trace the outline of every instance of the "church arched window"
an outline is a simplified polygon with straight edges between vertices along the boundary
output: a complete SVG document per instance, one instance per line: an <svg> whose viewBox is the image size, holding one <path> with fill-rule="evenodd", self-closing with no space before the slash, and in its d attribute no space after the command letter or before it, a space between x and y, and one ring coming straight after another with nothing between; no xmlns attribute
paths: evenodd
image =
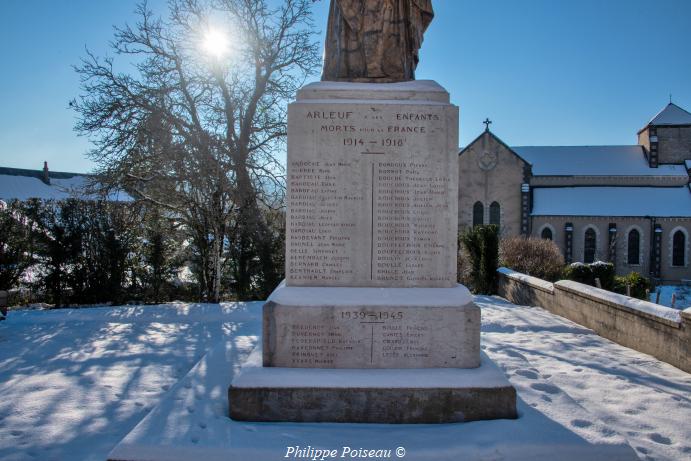
<svg viewBox="0 0 691 461"><path fill-rule="evenodd" d="M680 230L678 230L673 234L672 241L672 266L685 266L686 235Z"/></svg>
<svg viewBox="0 0 691 461"><path fill-rule="evenodd" d="M640 265L640 235L639 230L633 229L628 233L627 246L627 263L630 265Z"/></svg>
<svg viewBox="0 0 691 461"><path fill-rule="evenodd" d="M541 233L541 238L544 239L549 240L553 240L552 230L548 227L544 227Z"/></svg>
<svg viewBox="0 0 691 461"><path fill-rule="evenodd" d="M595 258L596 250L596 231L591 227L585 231L584 240L584 263L590 263L594 262Z"/></svg>
<svg viewBox="0 0 691 461"><path fill-rule="evenodd" d="M498 202L495 201L491 203L490 208L490 218L489 222L490 224L494 224L498 226L500 226L500 206Z"/></svg>
<svg viewBox="0 0 691 461"><path fill-rule="evenodd" d="M480 201L476 201L473 207L473 226L483 225L484 223L484 207L483 205Z"/></svg>

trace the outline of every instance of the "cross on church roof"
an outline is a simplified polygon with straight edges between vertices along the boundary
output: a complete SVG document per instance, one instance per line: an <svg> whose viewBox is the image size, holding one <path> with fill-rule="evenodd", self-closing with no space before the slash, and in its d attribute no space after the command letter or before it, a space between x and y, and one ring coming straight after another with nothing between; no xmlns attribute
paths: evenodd
<svg viewBox="0 0 691 461"><path fill-rule="evenodd" d="M489 126L492 122L489 118L485 118L487 119L482 123L486 125L486 131L489 131Z"/></svg>

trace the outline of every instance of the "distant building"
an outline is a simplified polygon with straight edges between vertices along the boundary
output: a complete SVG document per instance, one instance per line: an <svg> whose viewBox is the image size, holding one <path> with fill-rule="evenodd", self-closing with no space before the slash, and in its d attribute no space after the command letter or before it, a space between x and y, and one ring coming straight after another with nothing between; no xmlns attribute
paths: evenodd
<svg viewBox="0 0 691 461"><path fill-rule="evenodd" d="M33 198L45 200L63 200L69 198L77 198L85 200L103 200L104 196L92 191L98 188L93 176L85 174L49 171L47 162L44 162L43 170L35 170L0 167L0 200L7 202L14 200L27 200ZM122 191L111 191L105 197L108 201L123 202L131 201L132 197Z"/></svg>
<svg viewBox="0 0 691 461"><path fill-rule="evenodd" d="M613 261L619 275L634 271L668 282L690 279L691 195L690 183L691 159L691 113L671 103L638 132L638 145L614 146L538 146L510 147L490 131L488 120L486 130L459 153L459 228L463 229L476 224L498 223L503 235L529 235L551 239L561 248L567 262Z"/></svg>

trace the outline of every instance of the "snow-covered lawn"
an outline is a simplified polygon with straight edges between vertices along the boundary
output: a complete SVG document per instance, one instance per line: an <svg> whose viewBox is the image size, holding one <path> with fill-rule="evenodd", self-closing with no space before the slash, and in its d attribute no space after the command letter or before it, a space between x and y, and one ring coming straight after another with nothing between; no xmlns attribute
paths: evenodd
<svg viewBox="0 0 691 461"><path fill-rule="evenodd" d="M0 324L0 461L28 460L55 461L105 460L108 453L157 403L166 391L189 371L204 354L226 334L254 335L261 330L257 309L262 303L248 303L238 305L178 304L138 307L98 308L43 311L11 311L8 319Z"/></svg>
<svg viewBox="0 0 691 461"><path fill-rule="evenodd" d="M669 307L672 307L672 296L674 295L676 299L675 300L674 308L683 310L691 306L691 285L662 285L657 287L655 291L650 294L650 301L654 303L658 300L658 304ZM658 290L660 294L659 301L658 298Z"/></svg>
<svg viewBox="0 0 691 461"><path fill-rule="evenodd" d="M103 308L50 311L12 311L8 320L0 324L0 460L104 460L111 449L158 403L165 392L185 375L212 346L225 338L233 342L233 360L240 364L256 344L261 333L260 302L221 305L175 304L160 306ZM480 297L475 299L483 309L483 347L519 389L530 389L534 396L522 399L566 427L600 437L618 433L626 437L641 459L675 460L691 458L691 375L664 363L601 338L586 329L538 308L515 306L498 298ZM561 400L570 397L584 407L593 417L558 414Z"/></svg>

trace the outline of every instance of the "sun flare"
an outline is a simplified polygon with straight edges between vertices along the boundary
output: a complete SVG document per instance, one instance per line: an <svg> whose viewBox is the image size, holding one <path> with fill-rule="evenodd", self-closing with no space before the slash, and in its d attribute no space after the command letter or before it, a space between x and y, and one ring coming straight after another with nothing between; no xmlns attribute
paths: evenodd
<svg viewBox="0 0 691 461"><path fill-rule="evenodd" d="M220 30L211 28L206 31L203 38L202 47L206 54L217 59L222 57L228 53L230 46L228 36Z"/></svg>

